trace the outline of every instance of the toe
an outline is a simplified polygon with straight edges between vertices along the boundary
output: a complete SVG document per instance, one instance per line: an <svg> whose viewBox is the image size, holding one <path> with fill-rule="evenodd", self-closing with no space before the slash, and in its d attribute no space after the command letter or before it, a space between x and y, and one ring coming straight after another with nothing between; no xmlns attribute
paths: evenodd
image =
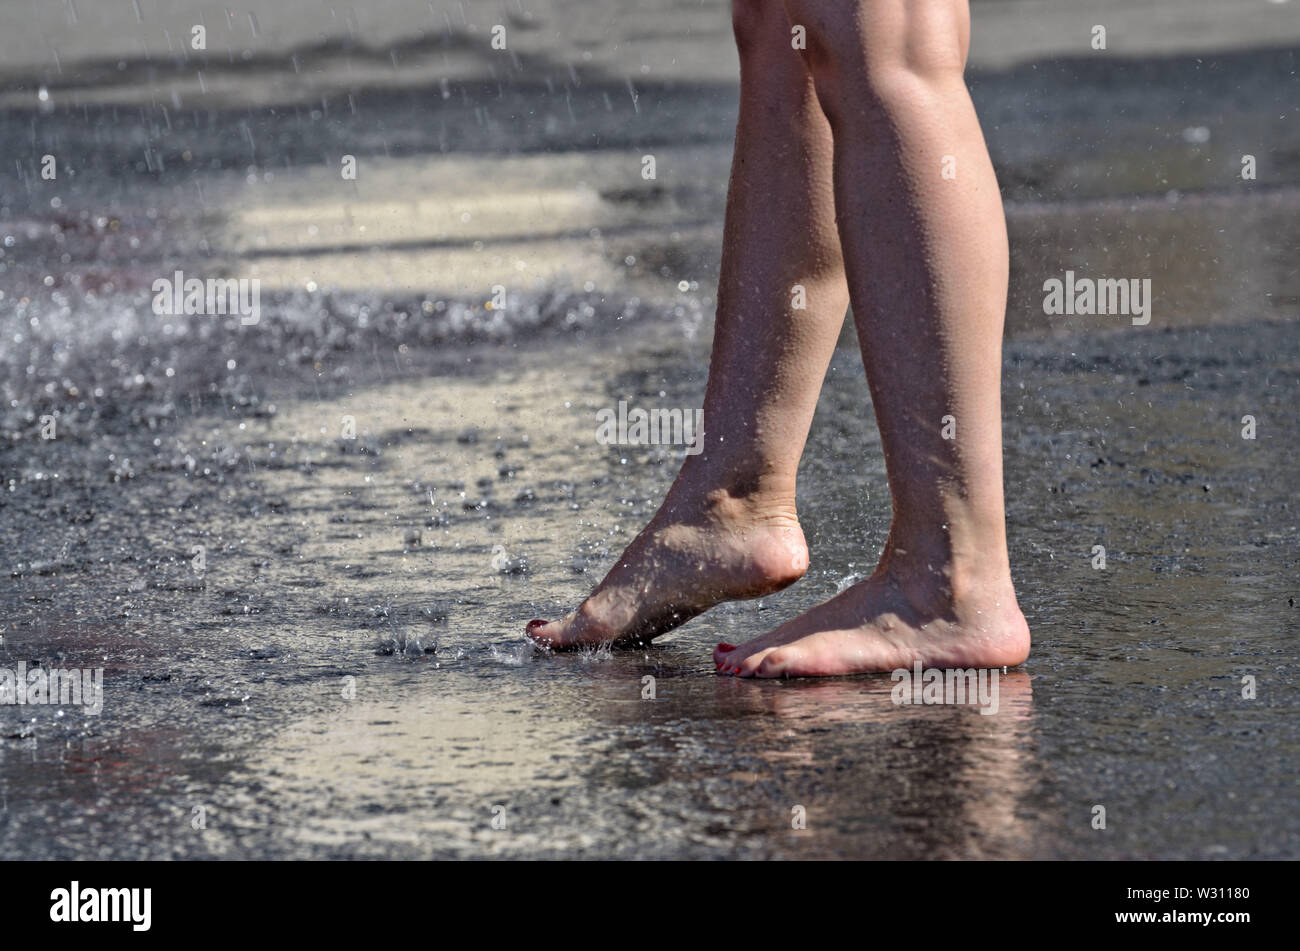
<svg viewBox="0 0 1300 951"><path fill-rule="evenodd" d="M718 674L732 676L738 675L745 656L745 648L743 645L726 652L721 651L719 646L715 651L714 663Z"/></svg>
<svg viewBox="0 0 1300 951"><path fill-rule="evenodd" d="M524 635L540 644L544 644L548 647L555 643L554 635L556 626L549 621L544 621L538 617L528 622L524 629Z"/></svg>
<svg viewBox="0 0 1300 951"><path fill-rule="evenodd" d="M720 643L713 649L713 660L716 667L721 667L729 655L736 650L736 646L725 643Z"/></svg>
<svg viewBox="0 0 1300 951"><path fill-rule="evenodd" d="M737 675L743 677L753 677L756 673L765 658L775 650L775 648L767 648L751 654L744 658L738 665L738 671Z"/></svg>
<svg viewBox="0 0 1300 951"><path fill-rule="evenodd" d="M757 667L754 676L761 678L775 678L786 676L790 665L794 658L793 652L786 648L779 648L766 653Z"/></svg>

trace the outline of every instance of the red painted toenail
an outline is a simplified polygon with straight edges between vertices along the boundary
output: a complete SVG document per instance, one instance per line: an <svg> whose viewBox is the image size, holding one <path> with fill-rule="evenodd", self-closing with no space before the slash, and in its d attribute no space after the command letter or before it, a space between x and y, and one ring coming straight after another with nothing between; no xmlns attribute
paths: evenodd
<svg viewBox="0 0 1300 951"><path fill-rule="evenodd" d="M735 645L728 644L728 643L721 642L716 646L725 652L729 652L736 649Z"/></svg>
<svg viewBox="0 0 1300 951"><path fill-rule="evenodd" d="M526 630L530 635L537 627L544 626L550 622L540 619L535 619L527 623Z"/></svg>

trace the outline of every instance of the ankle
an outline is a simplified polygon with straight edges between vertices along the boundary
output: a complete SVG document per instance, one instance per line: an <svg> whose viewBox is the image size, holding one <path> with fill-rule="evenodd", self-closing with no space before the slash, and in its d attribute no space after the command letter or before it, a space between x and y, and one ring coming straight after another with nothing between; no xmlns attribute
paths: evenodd
<svg viewBox="0 0 1300 951"><path fill-rule="evenodd" d="M710 471L704 467L691 467L689 463L683 467L669 494L665 507L723 518L793 518L796 510L796 495L794 477L768 472L757 473L733 468L720 471Z"/></svg>
<svg viewBox="0 0 1300 951"><path fill-rule="evenodd" d="M767 524L777 527L799 527L793 494L785 495L772 493L740 495L725 489L693 490L673 492L665 502L660 514L671 521L730 528Z"/></svg>
<svg viewBox="0 0 1300 951"><path fill-rule="evenodd" d="M969 526L956 529L945 522L929 532L904 532L896 523L891 532L880 561L880 569L891 577L915 607L943 612L957 605L1001 597L1012 592L1009 561L1004 532L1000 523L988 526L984 533L972 533Z"/></svg>

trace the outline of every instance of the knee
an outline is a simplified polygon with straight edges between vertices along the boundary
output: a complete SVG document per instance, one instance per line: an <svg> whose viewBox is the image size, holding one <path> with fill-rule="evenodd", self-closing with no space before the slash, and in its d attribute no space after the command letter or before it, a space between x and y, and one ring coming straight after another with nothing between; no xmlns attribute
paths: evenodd
<svg viewBox="0 0 1300 951"><path fill-rule="evenodd" d="M808 64L821 88L841 85L876 96L887 96L901 85L959 79L964 71L969 37L969 0L782 0L791 27L805 28Z"/></svg>

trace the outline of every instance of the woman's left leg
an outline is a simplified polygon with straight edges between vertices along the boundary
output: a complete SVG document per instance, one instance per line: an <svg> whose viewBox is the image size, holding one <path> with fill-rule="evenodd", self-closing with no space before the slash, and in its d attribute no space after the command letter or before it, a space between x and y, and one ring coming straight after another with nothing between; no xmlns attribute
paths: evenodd
<svg viewBox="0 0 1300 951"><path fill-rule="evenodd" d="M703 415L704 449L686 460L659 511L578 610L555 622L532 621L529 635L554 648L647 640L675 627L721 601L760 596L790 585L807 571L808 552L795 510L796 473L823 379L849 303L834 214L831 134L800 52L794 49L781 0L734 0L733 17L741 64L741 101L726 214L716 325Z"/></svg>

